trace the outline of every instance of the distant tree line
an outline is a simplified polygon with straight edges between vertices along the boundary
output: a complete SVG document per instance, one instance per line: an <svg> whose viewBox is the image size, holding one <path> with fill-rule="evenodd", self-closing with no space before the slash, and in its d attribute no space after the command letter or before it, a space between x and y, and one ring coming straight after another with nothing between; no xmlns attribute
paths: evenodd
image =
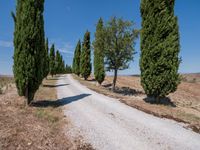
<svg viewBox="0 0 200 150"><path fill-rule="evenodd" d="M27 99L27 104L30 104L34 97L35 93L41 84L43 79L50 73L52 76L56 74L65 73L70 70L70 66L65 67L65 62L58 50L55 55L55 48L53 44L50 50L50 55L49 53L48 38L45 43L44 22L43 14L44 8L44 0L29 0L27 1L17 0L16 13L15 15L12 11L12 16L15 24L14 39L14 61L13 70L18 93L21 96L25 96Z"/></svg>
<svg viewBox="0 0 200 150"><path fill-rule="evenodd" d="M160 99L172 92L176 91L178 85L180 81L178 70L180 62L179 54L180 50L179 31L178 22L177 18L174 14L174 8L175 0L156 0L152 1L146 0L142 0L140 9L141 11L142 23L142 27L141 31L134 29L132 21L125 21L121 18L112 17L105 25L102 18L100 18L96 26L95 38L92 44L94 51L94 76L97 82L100 84L105 80L105 71L114 71L113 84L112 90L115 91L116 83L119 69L120 70L128 69L130 61L132 61L135 53L135 42L140 32L141 44L141 55L140 59L141 79L141 83L147 96L154 99L156 102L160 102ZM90 76L92 68L91 61L91 51L90 34L87 30L83 40L82 47L79 39L75 50L72 69L73 73L84 78L85 80Z"/></svg>

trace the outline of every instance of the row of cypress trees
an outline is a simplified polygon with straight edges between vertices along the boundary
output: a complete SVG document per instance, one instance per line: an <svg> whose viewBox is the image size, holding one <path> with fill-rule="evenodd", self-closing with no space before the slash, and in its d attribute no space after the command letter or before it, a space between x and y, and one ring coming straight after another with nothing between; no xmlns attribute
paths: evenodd
<svg viewBox="0 0 200 150"><path fill-rule="evenodd" d="M115 90L115 87L117 78L117 74L118 70L122 70L128 68L129 62L133 59L134 49L134 42L137 37L137 32L133 28L133 24L129 21L125 21L121 18L112 17L104 26L103 18L100 18L96 26L95 38L92 44L94 49L94 63L93 61L94 69L94 73L95 79L100 85L104 81L105 75L105 70L109 71L112 70L114 71L113 90ZM90 44L86 42L90 40L87 39L88 35L86 31L83 44L81 49L80 39L77 45L75 50L73 64L73 72L78 75L80 75L86 79L90 75L91 71L90 56ZM82 47L86 45L88 48Z"/></svg>
<svg viewBox="0 0 200 150"><path fill-rule="evenodd" d="M81 41L79 40L76 46L74 53L73 63L72 68L72 72L79 76L80 74L85 80L90 76L92 68L91 61L91 49L90 36L90 32L86 31L82 45L81 46ZM101 17L98 23L95 35L96 41L93 42L93 45L95 49L94 52L94 69L95 79L101 84L104 80L105 76L104 63L104 41L102 37L104 36L104 32L103 21Z"/></svg>
<svg viewBox="0 0 200 150"><path fill-rule="evenodd" d="M50 49L49 60L49 72L52 77L57 74L61 74L66 72L65 62L64 61L62 56L58 50L55 53L55 46L53 43ZM68 65L67 67L69 67Z"/></svg>
<svg viewBox="0 0 200 150"><path fill-rule="evenodd" d="M80 74L85 80L90 76L92 68L91 59L91 47L90 36L90 32L88 31L86 31L82 45L81 46L81 41L79 40L76 47L74 54L72 69L73 73L74 73L79 76Z"/></svg>
<svg viewBox="0 0 200 150"><path fill-rule="evenodd" d="M18 91L19 96L25 96L27 100L27 104L30 104L34 97L35 93L39 87L45 77L50 73L52 76L56 74L63 73L66 71L64 61L59 51L55 52L55 48L53 44L50 50L50 56L49 53L48 38L45 42L44 21L43 15L44 9L44 0L17 0L16 14L12 13L15 25L14 38L14 61L13 70L16 84Z"/></svg>
<svg viewBox="0 0 200 150"><path fill-rule="evenodd" d="M176 91L178 85L180 81L178 70L180 62L179 54L180 50L179 31L178 22L177 18L174 14L174 8L175 0L156 0L152 1L146 0L142 0L141 5L142 29L140 30L141 40L141 55L140 59L141 79L141 83L147 96L158 102L164 97L170 93ZM128 62L133 59L134 49L134 41L137 36L136 30L131 33L131 23L123 20L114 18L104 27L103 20L100 18L96 26L95 39L93 43L94 51L94 74L95 78L100 84L104 81L105 75L105 63L108 71L113 69L115 72L113 83L114 90L117 77L117 69L124 69L128 68ZM86 32L82 46L80 40L78 43L75 51L73 63L73 72L78 75L80 75L86 79L91 74L90 53L90 46L89 33Z"/></svg>

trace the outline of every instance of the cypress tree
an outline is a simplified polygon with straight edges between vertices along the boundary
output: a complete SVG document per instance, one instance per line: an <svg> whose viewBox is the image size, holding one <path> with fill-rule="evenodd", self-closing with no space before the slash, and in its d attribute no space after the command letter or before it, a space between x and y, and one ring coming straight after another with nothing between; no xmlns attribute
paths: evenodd
<svg viewBox="0 0 200 150"><path fill-rule="evenodd" d="M44 73L45 71L44 77L48 77L47 76L49 72L49 52L48 39L46 39L45 46L45 58L44 56L45 61L44 64L45 62Z"/></svg>
<svg viewBox="0 0 200 150"><path fill-rule="evenodd" d="M61 74L65 72L65 63L62 56L58 50L56 51L55 62L55 73L57 74Z"/></svg>
<svg viewBox="0 0 200 150"><path fill-rule="evenodd" d="M43 57L45 48L44 47L44 23L43 18L44 4L44 0L31 0L27 1L23 0L17 0L16 15L12 13L15 24L14 39L14 61L13 70L15 78L16 86L18 90L18 95L27 97L27 104L30 104L34 97L35 93L42 81L44 75L43 70L43 62L41 57Z"/></svg>
<svg viewBox="0 0 200 150"><path fill-rule="evenodd" d="M104 63L104 51L105 47L104 40L104 27L102 18L100 18L96 27L95 40L93 43L94 49L94 72L95 78L98 82L100 85L104 80L105 76Z"/></svg>
<svg viewBox="0 0 200 150"><path fill-rule="evenodd" d="M55 62L55 73L58 74L60 73L60 54L58 50L56 51Z"/></svg>
<svg viewBox="0 0 200 150"><path fill-rule="evenodd" d="M55 76L55 48L54 44L53 44L50 49L50 55L49 58L50 58L49 62L50 60L49 65L49 71L52 77L53 77L54 74Z"/></svg>
<svg viewBox="0 0 200 150"><path fill-rule="evenodd" d="M74 55L72 65L72 72L75 73L75 55L76 57L75 53L76 53L74 50Z"/></svg>
<svg viewBox="0 0 200 150"><path fill-rule="evenodd" d="M66 70L65 65L65 60L64 62L62 55L61 57L61 61L62 59L61 64L61 72L62 74L65 73L65 68Z"/></svg>
<svg viewBox="0 0 200 150"><path fill-rule="evenodd" d="M65 72L68 74L72 73L72 69L71 66L70 66L67 64L66 63Z"/></svg>
<svg viewBox="0 0 200 150"><path fill-rule="evenodd" d="M85 35L84 36L84 40L82 45L81 60L81 74L84 79L87 80L88 76L89 77L91 73L91 57L90 42L90 32L86 31Z"/></svg>
<svg viewBox="0 0 200 150"><path fill-rule="evenodd" d="M80 74L80 67L81 53L81 41L79 40L76 47L75 52L74 67L74 73L79 76Z"/></svg>
<svg viewBox="0 0 200 150"><path fill-rule="evenodd" d="M152 1L148 0L142 0L141 3L142 28L141 35L141 57L140 61L141 75L141 83L148 97L151 97L158 102L164 97L170 93L176 91L178 85L180 81L178 71L179 66L180 62L179 53L180 49L179 40L179 30L177 17L174 14L174 6L175 0L156 0Z"/></svg>

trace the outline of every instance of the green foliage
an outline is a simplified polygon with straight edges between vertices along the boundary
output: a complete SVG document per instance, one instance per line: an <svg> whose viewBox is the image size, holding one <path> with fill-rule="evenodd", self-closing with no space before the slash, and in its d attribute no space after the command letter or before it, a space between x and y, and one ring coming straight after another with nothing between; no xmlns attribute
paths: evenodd
<svg viewBox="0 0 200 150"><path fill-rule="evenodd" d="M65 73L65 64L63 59L59 51L57 49L56 53L55 62L55 72L56 74L60 74Z"/></svg>
<svg viewBox="0 0 200 150"><path fill-rule="evenodd" d="M70 66L66 64L65 71L65 73L69 74L72 73L72 69L71 66Z"/></svg>
<svg viewBox="0 0 200 150"><path fill-rule="evenodd" d="M117 77L118 70L123 70L128 68L129 67L129 63L132 59L133 61L133 55L135 50L134 48L135 42L134 42L138 36L138 31L133 28L133 23L129 21L125 21L121 18L117 19L118 18L114 17L108 22L105 29L106 33L105 44L105 61L106 67L108 71L114 70L113 89L114 91L115 89L115 88Z"/></svg>
<svg viewBox="0 0 200 150"><path fill-rule="evenodd" d="M44 75L43 68L44 63L43 58L45 53L45 49L44 45L45 41L44 36L44 22L43 18L44 4L44 0L27 0L29 1L21 0L17 0L16 15L13 12L12 15L15 23L14 40L14 63L13 70L15 78L16 85L20 96L26 96L28 105L32 101L35 93L42 81Z"/></svg>
<svg viewBox="0 0 200 150"><path fill-rule="evenodd" d="M179 41L179 30L177 18L174 14L174 6L175 0L156 0L152 1L146 0L142 0L141 3L142 28L141 33L141 57L140 61L141 75L141 83L146 93L149 97L153 97L157 100L163 97L176 90L178 85L180 81L178 71L179 66L180 62L179 55L180 48Z"/></svg>
<svg viewBox="0 0 200 150"><path fill-rule="evenodd" d="M82 45L81 60L81 72L82 78L83 76L85 80L90 76L92 67L91 66L91 57L90 42L90 32L87 31L84 36L84 40Z"/></svg>
<svg viewBox="0 0 200 150"><path fill-rule="evenodd" d="M81 41L79 40L76 47L74 54L73 65L73 73L74 73L79 76L80 74L80 67L81 53Z"/></svg>
<svg viewBox="0 0 200 150"><path fill-rule="evenodd" d="M50 54L49 59L50 57L49 64L49 71L52 76L55 75L56 71L55 60L55 48L54 44L53 44L50 49Z"/></svg>
<svg viewBox="0 0 200 150"><path fill-rule="evenodd" d="M94 49L94 72L95 78L98 82L100 85L104 80L105 76L104 63L104 59L105 43L105 32L102 18L100 18L96 27L95 40L93 43Z"/></svg>
<svg viewBox="0 0 200 150"><path fill-rule="evenodd" d="M48 39L46 39L45 46L45 51L44 64L44 77L48 77L47 76L49 73L49 52Z"/></svg>

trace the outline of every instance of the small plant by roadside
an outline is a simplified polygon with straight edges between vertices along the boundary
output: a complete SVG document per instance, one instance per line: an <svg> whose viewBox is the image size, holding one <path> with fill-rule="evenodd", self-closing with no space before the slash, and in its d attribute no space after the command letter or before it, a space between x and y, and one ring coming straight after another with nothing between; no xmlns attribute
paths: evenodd
<svg viewBox="0 0 200 150"><path fill-rule="evenodd" d="M41 108L38 108L36 112L35 113L35 114L38 118L46 120L50 123L53 123L51 124L58 122L60 119L58 115L54 114L49 110Z"/></svg>

